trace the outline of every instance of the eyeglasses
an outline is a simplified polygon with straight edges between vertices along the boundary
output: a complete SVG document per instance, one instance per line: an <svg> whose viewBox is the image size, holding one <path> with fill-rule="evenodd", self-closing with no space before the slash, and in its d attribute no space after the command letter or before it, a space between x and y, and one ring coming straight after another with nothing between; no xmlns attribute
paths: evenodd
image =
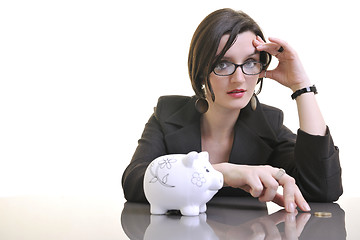
<svg viewBox="0 0 360 240"><path fill-rule="evenodd" d="M245 75L256 75L261 73L261 72L264 68L264 64L260 62L254 61L248 61L242 64L237 64L230 62L226 61L222 61L216 65L215 66L213 70L214 73L219 76L228 76L234 74L237 68L240 67L242 71Z"/></svg>

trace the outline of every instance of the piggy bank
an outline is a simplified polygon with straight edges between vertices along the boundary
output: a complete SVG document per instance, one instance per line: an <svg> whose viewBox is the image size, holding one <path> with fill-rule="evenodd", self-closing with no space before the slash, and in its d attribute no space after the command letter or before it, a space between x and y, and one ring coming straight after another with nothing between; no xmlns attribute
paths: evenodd
<svg viewBox="0 0 360 240"><path fill-rule="evenodd" d="M174 154L162 156L157 158L150 163L145 173L144 180L144 189L145 195L150 204L150 212L153 214L166 214L168 210L180 210L182 215L191 216L195 216L206 211L206 204L217 192L223 185L223 175L212 167L209 161L209 156L207 152L191 152L187 154Z"/></svg>

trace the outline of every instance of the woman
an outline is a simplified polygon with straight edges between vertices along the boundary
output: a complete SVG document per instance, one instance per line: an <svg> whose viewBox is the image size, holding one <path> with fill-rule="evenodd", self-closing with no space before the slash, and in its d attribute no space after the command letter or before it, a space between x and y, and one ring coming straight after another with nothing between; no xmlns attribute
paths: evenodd
<svg viewBox="0 0 360 240"><path fill-rule="evenodd" d="M283 40L271 38L267 44L258 25L247 14L229 9L222 9L212 13L202 21L195 32L191 43L188 62L190 79L196 95L192 97L178 96L165 96L160 98L154 113L147 123L132 160L124 172L122 181L125 197L129 201L146 201L142 185L144 173L149 163L157 157L168 154L181 153L185 154L191 151L208 151L213 167L223 174L225 186L215 196L241 196L250 194L262 201L272 201L284 207L289 212L294 212L297 206L304 211L310 211L307 201L336 201L342 193L341 172L338 148L334 146L331 136L315 99L316 89L306 74L295 51ZM263 77L273 79L293 91L292 97L296 100L300 124L297 136L283 125L283 115L281 110L259 103L254 91L259 82L261 91ZM280 60L278 65L274 70L266 71L272 56ZM276 192L279 186L283 187L283 195Z"/></svg>

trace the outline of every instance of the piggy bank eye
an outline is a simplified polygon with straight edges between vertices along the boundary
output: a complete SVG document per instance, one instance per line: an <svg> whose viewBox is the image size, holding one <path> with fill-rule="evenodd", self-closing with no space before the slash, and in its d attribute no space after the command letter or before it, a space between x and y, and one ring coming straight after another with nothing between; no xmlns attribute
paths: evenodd
<svg viewBox="0 0 360 240"><path fill-rule="evenodd" d="M210 172L207 168L206 171L206 172Z"/></svg>

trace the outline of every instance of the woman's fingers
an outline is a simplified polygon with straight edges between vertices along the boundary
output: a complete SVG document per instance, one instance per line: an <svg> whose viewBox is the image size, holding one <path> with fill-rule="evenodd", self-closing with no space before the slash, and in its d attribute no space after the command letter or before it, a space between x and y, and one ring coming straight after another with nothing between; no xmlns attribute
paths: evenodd
<svg viewBox="0 0 360 240"><path fill-rule="evenodd" d="M311 209L309 205L302 195L300 191L296 185L297 191L295 193L295 200L297 205L301 210L306 211L310 211Z"/></svg>
<svg viewBox="0 0 360 240"><path fill-rule="evenodd" d="M279 178L279 183L283 188L283 196L284 206L287 212L294 212L297 206L302 210L305 211L310 211L310 208L306 201L302 195L293 178L286 174L280 180Z"/></svg>
<svg viewBox="0 0 360 240"><path fill-rule="evenodd" d="M258 51L263 51L267 52L276 57L278 57L284 53L287 52L293 52L292 48L291 48L287 42L277 38L269 37L269 41L271 41L267 43L262 40L261 37L257 36L255 40L253 41L253 45L255 46Z"/></svg>
<svg viewBox="0 0 360 240"><path fill-rule="evenodd" d="M264 202L271 201L276 195L279 184L276 180L272 175L274 168L269 166L260 166L258 167L248 167L248 173L246 179L246 186L242 187L243 190L247 191L254 197L258 197L260 201Z"/></svg>
<svg viewBox="0 0 360 240"><path fill-rule="evenodd" d="M283 195L282 195L278 193L277 192L275 196L271 201L282 207L285 207L285 204Z"/></svg>
<svg viewBox="0 0 360 240"><path fill-rule="evenodd" d="M255 46L258 51L263 51L267 52L276 57L277 55L283 51L284 51L284 46L283 48L280 44L273 42L265 43L261 38L257 38L257 39L253 41L253 45Z"/></svg>
<svg viewBox="0 0 360 240"><path fill-rule="evenodd" d="M291 181L291 183L286 183L283 187L283 194L284 198L285 208L288 212L294 212L296 208L295 198L295 194L294 185Z"/></svg>
<svg viewBox="0 0 360 240"><path fill-rule="evenodd" d="M229 186L240 188L248 192L254 197L259 198L260 201L265 202L272 201L285 208L286 212L295 212L297 206L304 211L310 211L310 208L306 201L303 197L293 178L285 173L283 169L276 168L269 166L251 166L241 165L235 166L231 165L231 171L223 170L225 181ZM277 190L279 186L283 186L283 195L279 194Z"/></svg>
<svg viewBox="0 0 360 240"><path fill-rule="evenodd" d="M264 186L264 188L263 192L259 198L259 199L261 202L265 202L272 201L276 195L278 190L279 184L271 175L265 175L261 180Z"/></svg>
<svg viewBox="0 0 360 240"><path fill-rule="evenodd" d="M281 169L279 169L274 172L273 171L273 176L283 188L283 205L285 208L287 212L295 212L296 207L295 200L295 192L297 187L293 178L286 174L285 170Z"/></svg>
<svg viewBox="0 0 360 240"><path fill-rule="evenodd" d="M291 49L291 48L287 42L281 39L272 37L270 37L268 38L271 43L274 43L278 45L283 47L285 50L285 48L287 49Z"/></svg>
<svg viewBox="0 0 360 240"><path fill-rule="evenodd" d="M272 79L287 87L291 88L292 90L296 89L297 90L299 86L311 86L310 81L306 73L296 52L286 41L273 37L269 37L269 42L265 43L261 38L257 36L253 41L253 45L259 52L263 51L267 52L278 59L278 64L275 69L263 71L258 77L263 78L263 77Z"/></svg>
<svg viewBox="0 0 360 240"><path fill-rule="evenodd" d="M254 197L260 197L263 191L264 187L259 177L255 175L250 175L247 179L247 181L246 188L244 189L245 191L247 187L249 193Z"/></svg>

